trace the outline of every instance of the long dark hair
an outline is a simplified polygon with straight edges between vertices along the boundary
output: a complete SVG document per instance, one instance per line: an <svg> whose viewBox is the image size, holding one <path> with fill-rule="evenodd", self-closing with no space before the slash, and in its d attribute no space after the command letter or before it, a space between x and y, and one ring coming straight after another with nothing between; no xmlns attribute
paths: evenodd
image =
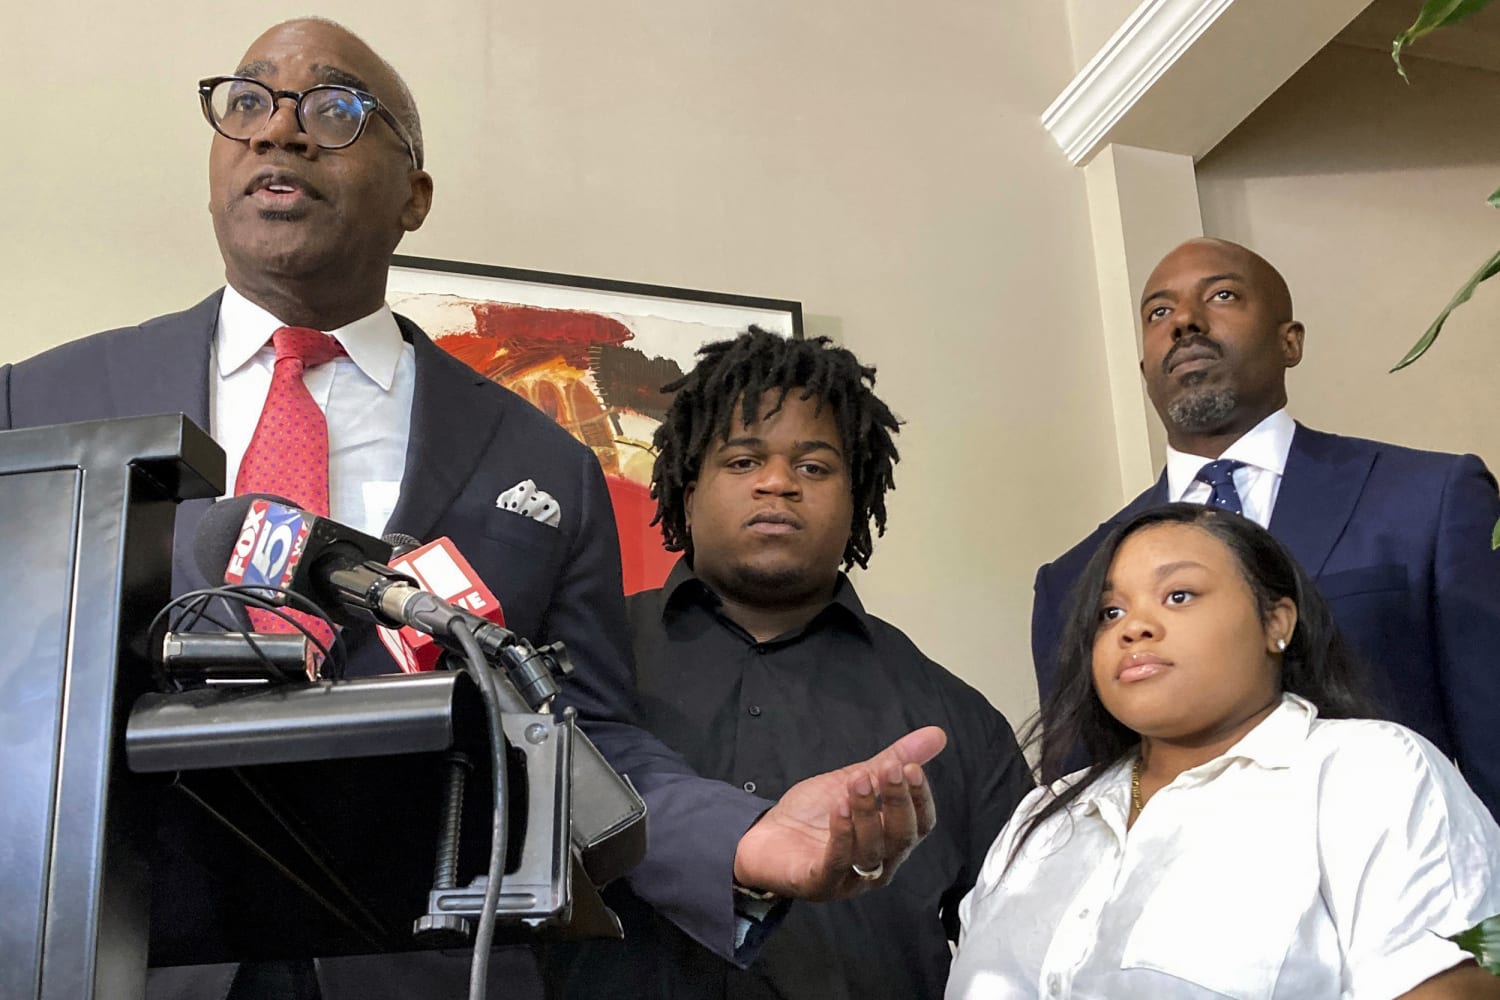
<svg viewBox="0 0 1500 1000"><path fill-rule="evenodd" d="M1040 742L1039 776L1049 782L1066 772L1081 747L1090 763L1084 774L1039 811L1018 837L1012 859L1042 822L1064 808L1140 743L1140 736L1109 714L1098 695L1093 681L1093 650L1100 619L1100 605L1111 566L1122 543L1134 534L1156 525L1175 524L1193 526L1213 536L1229 550L1253 595L1263 620L1281 598L1291 598L1298 611L1296 626L1282 655L1281 688L1311 701L1324 718L1379 717L1365 692L1360 665L1339 634L1328 606L1297 562L1271 534L1243 516L1197 504L1175 503L1144 511L1114 530L1095 553L1069 595L1064 628L1057 654L1058 686L1022 738L1028 748Z"/></svg>

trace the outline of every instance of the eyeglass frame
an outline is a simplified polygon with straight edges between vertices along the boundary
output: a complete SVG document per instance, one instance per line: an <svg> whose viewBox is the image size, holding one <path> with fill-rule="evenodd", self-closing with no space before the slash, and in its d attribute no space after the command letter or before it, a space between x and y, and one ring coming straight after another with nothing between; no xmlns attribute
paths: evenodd
<svg viewBox="0 0 1500 1000"><path fill-rule="evenodd" d="M360 103L364 114L355 133L347 142L336 145L327 145L313 140L320 149L335 150L350 147L361 138L373 112L384 120L407 149L413 169L421 169L414 146L406 130L395 116L375 95L363 90L343 84L317 84L302 91L278 90L256 78L236 75L208 77L199 81L198 90L203 115L215 132L234 141L248 142L250 137L234 137L225 132L216 119L211 104L211 94L220 84L232 81L253 84L272 94L272 102L266 118L267 123L274 117L283 99L291 99L299 131L310 136L303 121L301 103L306 95L322 90L337 90L353 94Z"/></svg>

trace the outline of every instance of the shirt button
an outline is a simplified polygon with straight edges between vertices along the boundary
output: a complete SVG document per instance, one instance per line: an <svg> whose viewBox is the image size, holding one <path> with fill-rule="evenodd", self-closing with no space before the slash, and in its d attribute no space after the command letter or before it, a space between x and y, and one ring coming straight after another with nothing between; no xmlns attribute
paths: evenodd
<svg viewBox="0 0 1500 1000"><path fill-rule="evenodd" d="M743 785L743 789L748 793L754 793L757 787L755 781L746 781Z"/></svg>
<svg viewBox="0 0 1500 1000"><path fill-rule="evenodd" d="M751 705L748 710L748 714L753 717L759 717L762 713L762 709L757 705Z"/></svg>
<svg viewBox="0 0 1500 1000"><path fill-rule="evenodd" d="M1086 920L1092 911L1086 907L1079 911L1078 916L1079 920Z"/></svg>
<svg viewBox="0 0 1500 1000"><path fill-rule="evenodd" d="M1048 991L1049 995L1056 996L1060 994L1061 990L1061 985L1059 977L1055 974L1048 977Z"/></svg>

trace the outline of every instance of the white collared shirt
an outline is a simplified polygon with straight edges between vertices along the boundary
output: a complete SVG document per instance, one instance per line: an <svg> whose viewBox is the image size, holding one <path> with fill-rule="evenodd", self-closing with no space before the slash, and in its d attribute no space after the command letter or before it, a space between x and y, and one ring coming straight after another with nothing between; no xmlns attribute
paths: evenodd
<svg viewBox="0 0 1500 1000"><path fill-rule="evenodd" d="M1244 515L1264 528L1269 526L1296 426L1286 409L1282 408L1268 416L1228 447L1218 458L1241 461L1246 464L1233 473L1235 486L1240 495ZM1169 499L1207 504L1212 487L1194 479L1202 467L1213 459L1181 452L1168 446L1166 466Z"/></svg>
<svg viewBox="0 0 1500 1000"><path fill-rule="evenodd" d="M329 430L330 516L335 520L379 537L398 499L408 442L415 373L414 349L404 341L390 308L384 307L338 330L324 331L339 341L349 356L308 370L303 381L327 418ZM277 328L287 325L230 287L224 288L215 335L210 388L211 434L227 454L226 494L232 496L239 468L269 391L275 355L270 339Z"/></svg>
<svg viewBox="0 0 1500 1000"><path fill-rule="evenodd" d="M1057 998L1192 1000L1224 996L1246 1000L1396 997L1468 956L1444 938L1500 912L1500 829L1448 760L1421 736L1397 724L1368 720L1321 720L1307 701L1285 694L1280 707L1220 758L1184 772L1152 797L1127 833L1131 758L1119 763L1034 832L1008 871L1006 865L1019 829L1055 794L1083 772L1032 792L1021 804L989 852L975 887L959 907L963 930L945 996L951 999Z"/></svg>

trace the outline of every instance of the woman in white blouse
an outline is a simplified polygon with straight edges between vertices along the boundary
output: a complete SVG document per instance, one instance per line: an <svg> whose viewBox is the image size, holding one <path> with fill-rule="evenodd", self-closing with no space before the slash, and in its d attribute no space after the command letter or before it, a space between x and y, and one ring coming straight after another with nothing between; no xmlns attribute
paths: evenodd
<svg viewBox="0 0 1500 1000"><path fill-rule="evenodd" d="M1199 505L1175 504L1127 522L1095 556L1077 588L1060 655L1060 689L1041 714L1041 774L1054 773L1080 743L1097 764L1033 791L1002 831L960 912L963 930L946 994L948 998L1072 997L1105 1000L1229 997L1244 1000L1500 997L1500 984L1445 938L1500 912L1500 829L1448 760L1422 737L1400 725L1369 719L1353 666L1325 605L1279 543L1248 519Z"/></svg>

